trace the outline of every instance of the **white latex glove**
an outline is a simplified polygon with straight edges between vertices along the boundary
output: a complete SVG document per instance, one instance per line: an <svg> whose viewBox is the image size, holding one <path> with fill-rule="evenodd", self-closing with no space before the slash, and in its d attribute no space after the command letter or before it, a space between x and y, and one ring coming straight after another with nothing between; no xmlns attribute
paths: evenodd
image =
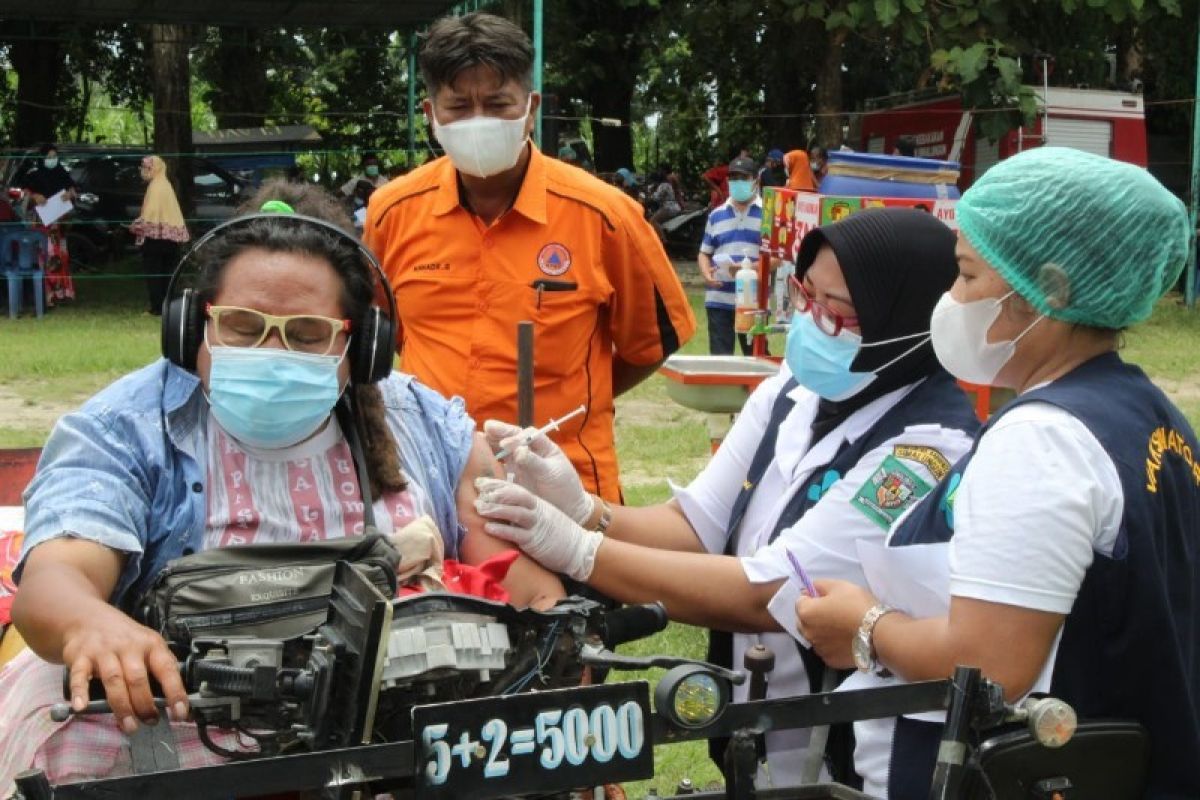
<svg viewBox="0 0 1200 800"><path fill-rule="evenodd" d="M595 500L584 488L574 467L563 451L544 434L537 434L528 446L517 447L506 461L506 467L513 472L515 481L560 510L579 525L585 525L595 512ZM494 453L508 444L514 444L523 433L534 432L534 428L524 429L499 420L490 419L484 422L484 434Z"/></svg>
<svg viewBox="0 0 1200 800"><path fill-rule="evenodd" d="M593 571L596 552L604 536L596 531L587 531L545 500L534 495L518 484L491 478L479 478L474 482L479 494L475 502L477 513L490 520L484 527L488 533L513 543L528 555L552 571L569 576L578 581L586 581Z"/></svg>

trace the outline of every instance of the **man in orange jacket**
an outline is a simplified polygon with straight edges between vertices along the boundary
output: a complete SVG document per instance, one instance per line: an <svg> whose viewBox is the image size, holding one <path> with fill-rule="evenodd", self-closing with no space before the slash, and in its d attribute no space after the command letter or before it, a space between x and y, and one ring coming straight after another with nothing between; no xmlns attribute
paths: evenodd
<svg viewBox="0 0 1200 800"><path fill-rule="evenodd" d="M377 190L371 198L363 239L380 256L395 292L402 324L400 347L403 369L446 395L462 395L474 419L516 419L516 333L519 320L535 323L535 422L539 425L584 404L588 413L567 423L554 435L591 492L613 502L621 500L613 433L614 397L643 381L695 331L695 321L680 281L637 202L579 169L543 155L528 141L541 95L531 91L532 48L525 32L509 21L483 12L441 19L431 27L419 59L429 98L422 103L431 131L447 154Z"/></svg>

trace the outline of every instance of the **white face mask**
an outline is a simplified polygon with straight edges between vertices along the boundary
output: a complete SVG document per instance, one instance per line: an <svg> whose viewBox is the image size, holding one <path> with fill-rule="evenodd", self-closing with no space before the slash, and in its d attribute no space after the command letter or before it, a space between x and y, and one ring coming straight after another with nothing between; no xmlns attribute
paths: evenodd
<svg viewBox="0 0 1200 800"><path fill-rule="evenodd" d="M1001 370L1013 356L1017 342L1045 317L1041 315L1013 340L991 343L987 341L988 331L1000 313L1003 301L1015 292L1011 292L999 298L988 298L961 304L947 292L941 297L932 314L931 325L931 342L936 355L943 367L955 377L966 382L990 386Z"/></svg>
<svg viewBox="0 0 1200 800"><path fill-rule="evenodd" d="M431 114L434 135L458 171L475 177L484 178L498 174L512 168L517 162L527 140L526 125L531 107L532 96L530 96L525 114L514 120L488 116L476 116L443 125L437 122L436 113Z"/></svg>

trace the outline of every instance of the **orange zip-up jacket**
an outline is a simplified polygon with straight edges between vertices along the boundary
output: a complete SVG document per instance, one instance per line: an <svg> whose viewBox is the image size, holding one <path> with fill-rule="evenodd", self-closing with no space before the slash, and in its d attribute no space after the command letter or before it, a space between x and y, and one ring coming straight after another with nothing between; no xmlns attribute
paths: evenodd
<svg viewBox="0 0 1200 800"><path fill-rule="evenodd" d="M577 168L549 158L533 148L523 183L511 209L488 227L461 205L456 169L444 156L377 190L370 199L363 241L380 257L395 293L402 328L400 335L401 368L446 395L461 395L479 426L488 418L517 421L517 322L535 322L535 424L539 426L586 403L588 411L552 435L576 466L586 488L613 502L621 500L613 432L613 355L633 365L652 365L666 358L695 333L695 321L682 285L640 206L620 191Z"/></svg>

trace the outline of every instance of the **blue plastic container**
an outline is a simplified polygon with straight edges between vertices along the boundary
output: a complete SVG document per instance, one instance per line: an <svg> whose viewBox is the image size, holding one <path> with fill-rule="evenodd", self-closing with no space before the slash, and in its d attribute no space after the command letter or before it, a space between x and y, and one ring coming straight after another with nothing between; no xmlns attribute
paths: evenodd
<svg viewBox="0 0 1200 800"><path fill-rule="evenodd" d="M828 172L819 185L820 194L835 196L958 199L960 194L956 184L960 167L958 162L910 157L839 151L828 153Z"/></svg>

